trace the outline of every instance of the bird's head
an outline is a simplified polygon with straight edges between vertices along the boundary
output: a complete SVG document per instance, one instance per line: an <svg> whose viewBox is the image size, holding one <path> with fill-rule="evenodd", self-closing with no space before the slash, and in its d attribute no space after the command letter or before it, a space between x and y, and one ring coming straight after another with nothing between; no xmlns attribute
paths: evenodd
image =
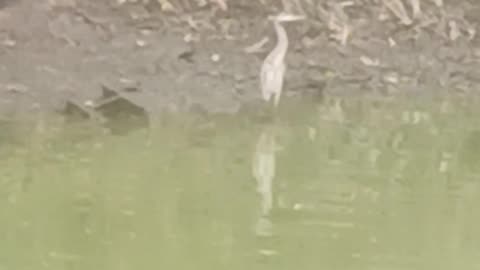
<svg viewBox="0 0 480 270"><path fill-rule="evenodd" d="M271 15L267 18L272 21L282 22L286 22L302 20L306 19L307 18L303 15L297 15L284 12L282 12L276 15Z"/></svg>

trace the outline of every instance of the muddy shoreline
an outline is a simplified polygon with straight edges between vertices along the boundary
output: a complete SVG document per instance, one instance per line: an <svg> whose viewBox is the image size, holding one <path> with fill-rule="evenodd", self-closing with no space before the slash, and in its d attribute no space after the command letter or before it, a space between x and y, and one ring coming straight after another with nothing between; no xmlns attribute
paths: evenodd
<svg viewBox="0 0 480 270"><path fill-rule="evenodd" d="M19 118L42 112L61 112L69 100L86 106L102 97L102 85L114 89L145 110L150 115L158 115L164 112L198 111L204 113L221 113L234 114L247 108L262 106L258 84L258 74L261 63L275 41L272 27L265 19L266 15L276 11L278 7L265 8L259 3L240 1L223 10L212 5L180 13L167 13L155 5L135 4L120 4L114 1L6 1L0 10L0 115L4 118ZM479 21L480 4L463 1L452 3L445 1L442 8L429 3L423 7L422 18L413 20L410 25L401 24L392 14L386 18L381 18L382 13L389 14L382 5L373 3L371 7L351 7L344 10L351 33L344 45L325 17L308 14L310 20L286 26L292 43L287 57L288 69L283 100L293 97L320 101L324 95L349 95L378 94L382 95L440 93L477 94L480 84L480 39L476 33ZM269 42L253 51L249 51L266 36ZM326 10L335 10L325 1ZM377 14L380 19L365 20Z"/></svg>

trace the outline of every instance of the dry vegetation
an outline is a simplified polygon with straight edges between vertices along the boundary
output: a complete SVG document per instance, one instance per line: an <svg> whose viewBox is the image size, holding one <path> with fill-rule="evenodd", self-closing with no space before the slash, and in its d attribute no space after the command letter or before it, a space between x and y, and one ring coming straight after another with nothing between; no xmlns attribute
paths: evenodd
<svg viewBox="0 0 480 270"><path fill-rule="evenodd" d="M305 15L307 20L286 26L291 45L287 58L289 69L286 75L286 83L291 95L307 93L333 93L372 92L403 93L407 91L440 90L467 92L480 88L480 39L477 34L480 21L480 2L475 0L217 0L83 0L0 1L0 42L5 53L3 63L17 63L19 72L10 67L5 69L3 81L8 92L29 93L45 82L44 100L49 100L60 93L76 93L83 101L97 95L100 85L93 80L118 82L120 78L142 86L145 92L158 94L159 100L145 99L156 107L159 103L181 109L198 104L204 109L235 111L243 105L259 99L258 78L261 63L275 41L272 28L266 17L283 11ZM43 67L42 76L38 75L37 65ZM38 102L38 97L31 97L32 102ZM32 68L31 74L24 70Z"/></svg>
<svg viewBox="0 0 480 270"><path fill-rule="evenodd" d="M178 14L193 13L203 10L221 11L211 13L223 18L230 15L234 19L242 19L234 16L241 16L239 10L260 15L284 10L288 12L304 14L311 18L312 25L322 28L326 28L330 33L330 37L337 40L344 45L358 33L372 31L365 28L372 28L375 22L392 23L392 28L407 27L415 34L426 29L432 30L438 36L454 41L462 37L472 40L476 37L476 26L480 21L480 5L474 1L434 0L423 1L417 0L346 0L342 1L322 0L232 0L116 0L118 5L142 4L153 9L157 8L166 13Z"/></svg>

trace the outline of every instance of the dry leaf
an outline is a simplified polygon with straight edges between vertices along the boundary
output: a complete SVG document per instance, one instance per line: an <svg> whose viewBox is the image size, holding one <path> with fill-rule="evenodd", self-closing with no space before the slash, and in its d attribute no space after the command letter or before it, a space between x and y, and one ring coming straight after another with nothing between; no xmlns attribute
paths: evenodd
<svg viewBox="0 0 480 270"><path fill-rule="evenodd" d="M263 51L263 48L265 45L269 40L269 38L268 37L264 37L263 39L256 43L252 45L245 48L244 51L247 53L255 53Z"/></svg>
<svg viewBox="0 0 480 270"><path fill-rule="evenodd" d="M373 59L366 56L362 56L361 55L360 60L365 66L378 66L380 65L380 61L377 59Z"/></svg>
<svg viewBox="0 0 480 270"><path fill-rule="evenodd" d="M226 3L226 0L211 0L211 1L219 6L221 10L225 11L229 8L228 7Z"/></svg>
<svg viewBox="0 0 480 270"><path fill-rule="evenodd" d="M388 40L389 46L392 47L396 46L397 43L396 42L393 38L389 37Z"/></svg>
<svg viewBox="0 0 480 270"><path fill-rule="evenodd" d="M432 0L435 4L437 7L443 7L443 0Z"/></svg>
<svg viewBox="0 0 480 270"><path fill-rule="evenodd" d="M332 11L328 15L328 28L336 33L329 35L333 38L339 41L344 46L345 46L349 37L351 33L351 27L349 23L349 19L348 15L344 12L343 8L352 5L352 3L347 1L348 2L343 2L339 4L334 4L332 7Z"/></svg>
<svg viewBox="0 0 480 270"><path fill-rule="evenodd" d="M167 12L171 12L175 11L175 9L173 5L167 0L158 0L158 4L159 3L162 10L163 11Z"/></svg>
<svg viewBox="0 0 480 270"><path fill-rule="evenodd" d="M473 40L474 39L476 35L476 31L475 27L469 27L467 30L468 35L469 39L469 40Z"/></svg>
<svg viewBox="0 0 480 270"><path fill-rule="evenodd" d="M409 17L403 3L399 0L383 0L384 3L387 8L396 16L400 19L403 24L408 25L412 24L412 20Z"/></svg>
<svg viewBox="0 0 480 270"><path fill-rule="evenodd" d="M457 24L454 20L450 20L448 23L449 29L450 27L449 36L450 40L454 41L458 39L458 36L459 38L461 34Z"/></svg>
<svg viewBox="0 0 480 270"><path fill-rule="evenodd" d="M410 3L412 7L413 17L416 18L420 18L422 15L422 13L420 5L420 0L410 0Z"/></svg>

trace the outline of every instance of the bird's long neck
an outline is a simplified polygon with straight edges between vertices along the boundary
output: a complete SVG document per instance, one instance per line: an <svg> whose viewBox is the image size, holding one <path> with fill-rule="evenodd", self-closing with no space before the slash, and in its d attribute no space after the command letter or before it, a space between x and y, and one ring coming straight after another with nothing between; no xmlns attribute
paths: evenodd
<svg viewBox="0 0 480 270"><path fill-rule="evenodd" d="M279 21L274 21L274 25L277 36L277 45L273 51L272 53L275 52L283 59L285 55L288 48L288 39L286 31Z"/></svg>

